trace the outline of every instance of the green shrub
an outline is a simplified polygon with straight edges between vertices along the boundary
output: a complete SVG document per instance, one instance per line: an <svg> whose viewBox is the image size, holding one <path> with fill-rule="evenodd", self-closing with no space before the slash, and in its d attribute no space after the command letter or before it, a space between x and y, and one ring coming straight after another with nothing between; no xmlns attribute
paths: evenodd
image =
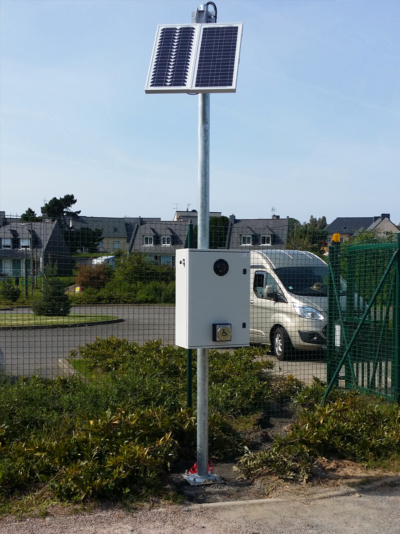
<svg viewBox="0 0 400 534"><path fill-rule="evenodd" d="M120 282L116 280L112 280L102 289L87 288L82 292L76 294L70 295L70 299L73 304L96 304L100 303L109 304L158 304L162 303L171 304L175 303L175 282L168 283L164 282L152 282L146 283L140 282L134 283Z"/></svg>
<svg viewBox="0 0 400 534"><path fill-rule="evenodd" d="M21 294L21 290L15 286L11 278L7 277L3 282L1 286L0 293L0 297L3 301L12 303L16 302L19 298Z"/></svg>
<svg viewBox="0 0 400 534"><path fill-rule="evenodd" d="M318 457L326 457L333 456L358 462L372 464L389 459L394 456L400 456L400 405L390 403L381 398L369 396L353 391L332 390L329 400L322 406L318 405L327 386L316 380L313 385L301 391L295 400L300 409L297 419L290 432L283 438L277 437L271 449L255 454L248 452L239 462L238 467L247 478L262 473L273 473L285 479L293 479L306 480L312 473L312 469Z"/></svg>
<svg viewBox="0 0 400 534"><path fill-rule="evenodd" d="M65 292L65 283L56 277L50 276L45 276L42 295L33 300L31 307L34 314L44 316L65 316L69 315L71 307L71 302Z"/></svg>
<svg viewBox="0 0 400 534"><path fill-rule="evenodd" d="M81 500L88 497L125 498L130 495L153 493L162 489L166 472L175 461L184 458L196 461L196 418L193 411L186 409L186 350L170 346L162 346L160 342L149 342L142 346L113 337L79 347L79 354L91 368L102 372L93 379L84 381L76 377L48 380L37 377L19 379L16 383L8 379L0 380L0 501L5 502L16 491L36 490L47 484L47 489L60 498ZM210 398L209 431L210 457L221 458L244 451L244 440L234 428L235 418L245 414L259 414L261 407L292 396L301 386L295 379L274 378L265 371L267 364L259 362L257 349L247 348L229 352L210 351ZM196 374L196 353L192 366ZM196 397L195 379L192 386Z"/></svg>

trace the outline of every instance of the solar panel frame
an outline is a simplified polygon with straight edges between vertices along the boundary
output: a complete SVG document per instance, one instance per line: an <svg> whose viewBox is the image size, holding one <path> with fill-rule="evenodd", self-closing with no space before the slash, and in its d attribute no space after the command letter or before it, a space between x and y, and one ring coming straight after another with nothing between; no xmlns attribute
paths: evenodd
<svg viewBox="0 0 400 534"><path fill-rule="evenodd" d="M239 65L243 23L224 23L222 24L183 24L179 25L173 24L159 25L156 32L145 88L145 93L232 93L236 92L238 69ZM196 87L196 82L199 66L203 34L204 30L216 28L231 28L238 27L234 62L234 66L231 85L215 86L216 85ZM160 46L161 36L164 29L181 29L183 28L191 28L194 30L192 47L188 61L188 71L186 79L186 84L181 86L165 85L152 85L152 80L155 74L157 54ZM160 65L160 59L158 65Z"/></svg>

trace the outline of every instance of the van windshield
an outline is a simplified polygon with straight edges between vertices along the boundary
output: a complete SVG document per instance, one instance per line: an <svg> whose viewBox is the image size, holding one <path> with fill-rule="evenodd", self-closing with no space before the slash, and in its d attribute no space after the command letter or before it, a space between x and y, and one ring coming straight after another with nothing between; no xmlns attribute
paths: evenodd
<svg viewBox="0 0 400 534"><path fill-rule="evenodd" d="M293 294L302 296L319 297L327 297L328 267L324 266L298 266L296 267L287 267L275 269L275 272L278 276L286 289ZM344 281L341 279L341 287L340 294L342 297L345 293L346 287Z"/></svg>

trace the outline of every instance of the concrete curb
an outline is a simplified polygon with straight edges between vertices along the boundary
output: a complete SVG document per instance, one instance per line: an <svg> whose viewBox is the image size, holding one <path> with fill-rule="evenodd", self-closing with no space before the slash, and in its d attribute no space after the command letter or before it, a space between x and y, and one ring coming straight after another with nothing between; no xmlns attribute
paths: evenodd
<svg viewBox="0 0 400 534"><path fill-rule="evenodd" d="M124 319L114 319L116 320L99 321L84 323L86 322L68 324L52 325L41 325L6 327L0 327L0 331L21 330L32 330L43 329L62 328L81 327L101 325L106 324L110 324L124 322Z"/></svg>
<svg viewBox="0 0 400 534"><path fill-rule="evenodd" d="M186 505L183 507L184 511L192 511L213 508L225 508L245 506L257 506L282 502L292 503L297 502L308 504L316 501L347 496L356 496L361 497L363 493L367 493L392 482L396 482L400 487L400 473L399 475L387 477L383 479L367 485L359 486L342 490L327 492L314 496L297 497L292 499L288 498L272 498L249 500L245 500L226 502L221 502Z"/></svg>
<svg viewBox="0 0 400 534"><path fill-rule="evenodd" d="M61 372L62 370L63 375L71 376L75 376L80 374L79 372L75 370L73 366L65 359L64 358L60 358L57 363L57 367L58 367Z"/></svg>

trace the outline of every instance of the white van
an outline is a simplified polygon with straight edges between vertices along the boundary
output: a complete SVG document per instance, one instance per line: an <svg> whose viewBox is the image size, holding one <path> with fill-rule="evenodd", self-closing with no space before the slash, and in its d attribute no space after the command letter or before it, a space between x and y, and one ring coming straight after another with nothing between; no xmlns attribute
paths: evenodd
<svg viewBox="0 0 400 534"><path fill-rule="evenodd" d="M115 257L113 256L101 256L103 257L94 258L92 261L92 265L98 265L103 264L107 266L111 266L114 270L116 265L115 262Z"/></svg>
<svg viewBox="0 0 400 534"><path fill-rule="evenodd" d="M327 291L328 268L326 263L313 253L301 251L269 249L251 252L250 322L250 342L270 345L278 360L285 360L295 350L323 350L326 346L326 331L328 302ZM345 282L341 281L341 297L345 296Z"/></svg>

